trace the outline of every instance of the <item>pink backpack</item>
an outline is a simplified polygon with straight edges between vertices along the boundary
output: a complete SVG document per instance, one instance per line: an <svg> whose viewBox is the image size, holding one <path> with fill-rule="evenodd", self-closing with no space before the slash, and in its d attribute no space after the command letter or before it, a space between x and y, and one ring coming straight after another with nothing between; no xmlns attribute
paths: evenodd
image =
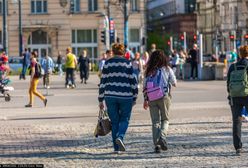
<svg viewBox="0 0 248 168"><path fill-rule="evenodd" d="M158 69L155 75L153 76L151 76L147 77L146 86L147 92L146 90L147 94L149 101L153 101L163 98L165 95L165 82L162 75L162 69Z"/></svg>

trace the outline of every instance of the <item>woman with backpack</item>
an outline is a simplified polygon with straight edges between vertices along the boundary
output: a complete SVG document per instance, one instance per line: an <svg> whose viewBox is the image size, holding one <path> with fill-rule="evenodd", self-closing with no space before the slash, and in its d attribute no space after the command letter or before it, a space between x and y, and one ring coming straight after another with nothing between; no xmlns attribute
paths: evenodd
<svg viewBox="0 0 248 168"><path fill-rule="evenodd" d="M24 107L32 107L33 105L33 101L34 95L35 95L40 98L43 101L45 108L47 104L47 99L41 94L37 91L37 86L39 82L39 78L41 77L41 66L37 61L37 54L34 52L32 52L31 55L31 64L30 75L31 75L29 91L29 103Z"/></svg>
<svg viewBox="0 0 248 168"><path fill-rule="evenodd" d="M147 64L147 67L145 71L144 88L143 92L144 96L144 102L143 106L145 110L149 107L151 118L152 124L153 142L155 146L155 152L160 154L161 150L167 150L167 144L166 139L169 123L169 113L171 101L170 93L169 95L171 85L176 86L177 81L172 69L168 66L168 60L164 54L163 50L157 50L152 53L150 58Z"/></svg>

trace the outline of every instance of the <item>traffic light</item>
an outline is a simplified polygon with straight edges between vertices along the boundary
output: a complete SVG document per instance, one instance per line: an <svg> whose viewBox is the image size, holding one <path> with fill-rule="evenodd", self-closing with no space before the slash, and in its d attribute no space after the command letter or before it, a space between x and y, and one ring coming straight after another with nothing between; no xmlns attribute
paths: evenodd
<svg viewBox="0 0 248 168"><path fill-rule="evenodd" d="M102 31L101 32L101 42L105 44L106 44L106 31L104 30Z"/></svg>
<svg viewBox="0 0 248 168"><path fill-rule="evenodd" d="M184 35L180 35L180 40L184 41Z"/></svg>
<svg viewBox="0 0 248 168"><path fill-rule="evenodd" d="M171 45L171 41L169 39L167 42L168 47L169 46Z"/></svg>
<svg viewBox="0 0 248 168"><path fill-rule="evenodd" d="M75 7L74 0L70 0L70 13L74 13L75 9Z"/></svg>
<svg viewBox="0 0 248 168"><path fill-rule="evenodd" d="M234 38L234 35L231 35L229 36L230 40L234 40L235 36Z"/></svg>
<svg viewBox="0 0 248 168"><path fill-rule="evenodd" d="M197 35L194 35L193 38L193 39L196 43L197 39Z"/></svg>

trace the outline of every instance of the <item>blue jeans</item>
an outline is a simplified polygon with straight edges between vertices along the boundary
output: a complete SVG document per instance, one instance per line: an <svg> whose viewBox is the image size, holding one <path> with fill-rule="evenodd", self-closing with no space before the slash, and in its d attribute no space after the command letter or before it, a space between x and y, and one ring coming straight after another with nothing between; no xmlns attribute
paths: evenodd
<svg viewBox="0 0 248 168"><path fill-rule="evenodd" d="M134 69L133 72L134 73L138 84L139 84L139 77L140 71L138 69Z"/></svg>
<svg viewBox="0 0 248 168"><path fill-rule="evenodd" d="M58 71L60 76L62 76L63 75L62 64L58 64Z"/></svg>
<svg viewBox="0 0 248 168"><path fill-rule="evenodd" d="M23 66L21 75L24 79L25 77L28 66L27 64L23 64Z"/></svg>
<svg viewBox="0 0 248 168"><path fill-rule="evenodd" d="M105 101L107 108L108 114L110 118L112 126L112 139L115 152L116 151L118 151L118 146L115 142L116 138L119 138L123 140L129 124L129 120L131 115L133 101L132 97L131 99L113 98L107 97L106 96Z"/></svg>

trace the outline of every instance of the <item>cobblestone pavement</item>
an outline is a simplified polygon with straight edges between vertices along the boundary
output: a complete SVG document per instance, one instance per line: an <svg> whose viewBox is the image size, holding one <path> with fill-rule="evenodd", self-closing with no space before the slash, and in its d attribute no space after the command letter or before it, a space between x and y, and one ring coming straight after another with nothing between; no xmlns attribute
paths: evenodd
<svg viewBox="0 0 248 168"><path fill-rule="evenodd" d="M119 154L114 154L112 147L111 136L96 138L93 135L96 122L97 110L97 85L99 81L96 75L91 75L88 86L79 84L75 90L66 90L64 87L64 78L53 76L51 90L49 90L48 107L44 108L42 102L36 99L34 108L28 109L23 107L28 100L27 90L29 81L19 81L17 77L13 77L13 84L16 90L11 93L13 99L9 103L0 98L0 164L44 164L46 168L93 168L97 167L104 168L115 167L134 168L187 167L248 167L248 162L247 158L248 152L248 123L243 123L242 137L245 153L241 156L236 156L232 143L232 124L230 116L230 110L226 100L225 81L193 81L179 82L178 88L173 91L173 101L170 116L171 118L168 139L169 150L156 155L153 148L151 126L149 112L142 109L142 96L140 95L134 110L125 141L127 152ZM45 92L40 85L38 91Z"/></svg>
<svg viewBox="0 0 248 168"><path fill-rule="evenodd" d="M25 164L29 163L44 164L46 168L68 167L72 168L85 167L146 167L150 168L155 167L247 167L248 163L247 156L248 151L247 147L248 135L247 123L243 123L243 137L245 153L241 156L236 156L232 145L231 124L230 118L225 117L221 118L207 118L194 120L190 119L178 120L171 121L168 138L169 150L156 155L153 151L150 122L139 122L131 121L125 142L127 148L127 152L120 154L113 154L110 134L106 137L94 138L93 133L95 125L91 123L37 124L33 125L27 124L12 124L7 120L0 123L0 139L1 143L0 148L0 162L5 164L14 163L20 163Z"/></svg>

